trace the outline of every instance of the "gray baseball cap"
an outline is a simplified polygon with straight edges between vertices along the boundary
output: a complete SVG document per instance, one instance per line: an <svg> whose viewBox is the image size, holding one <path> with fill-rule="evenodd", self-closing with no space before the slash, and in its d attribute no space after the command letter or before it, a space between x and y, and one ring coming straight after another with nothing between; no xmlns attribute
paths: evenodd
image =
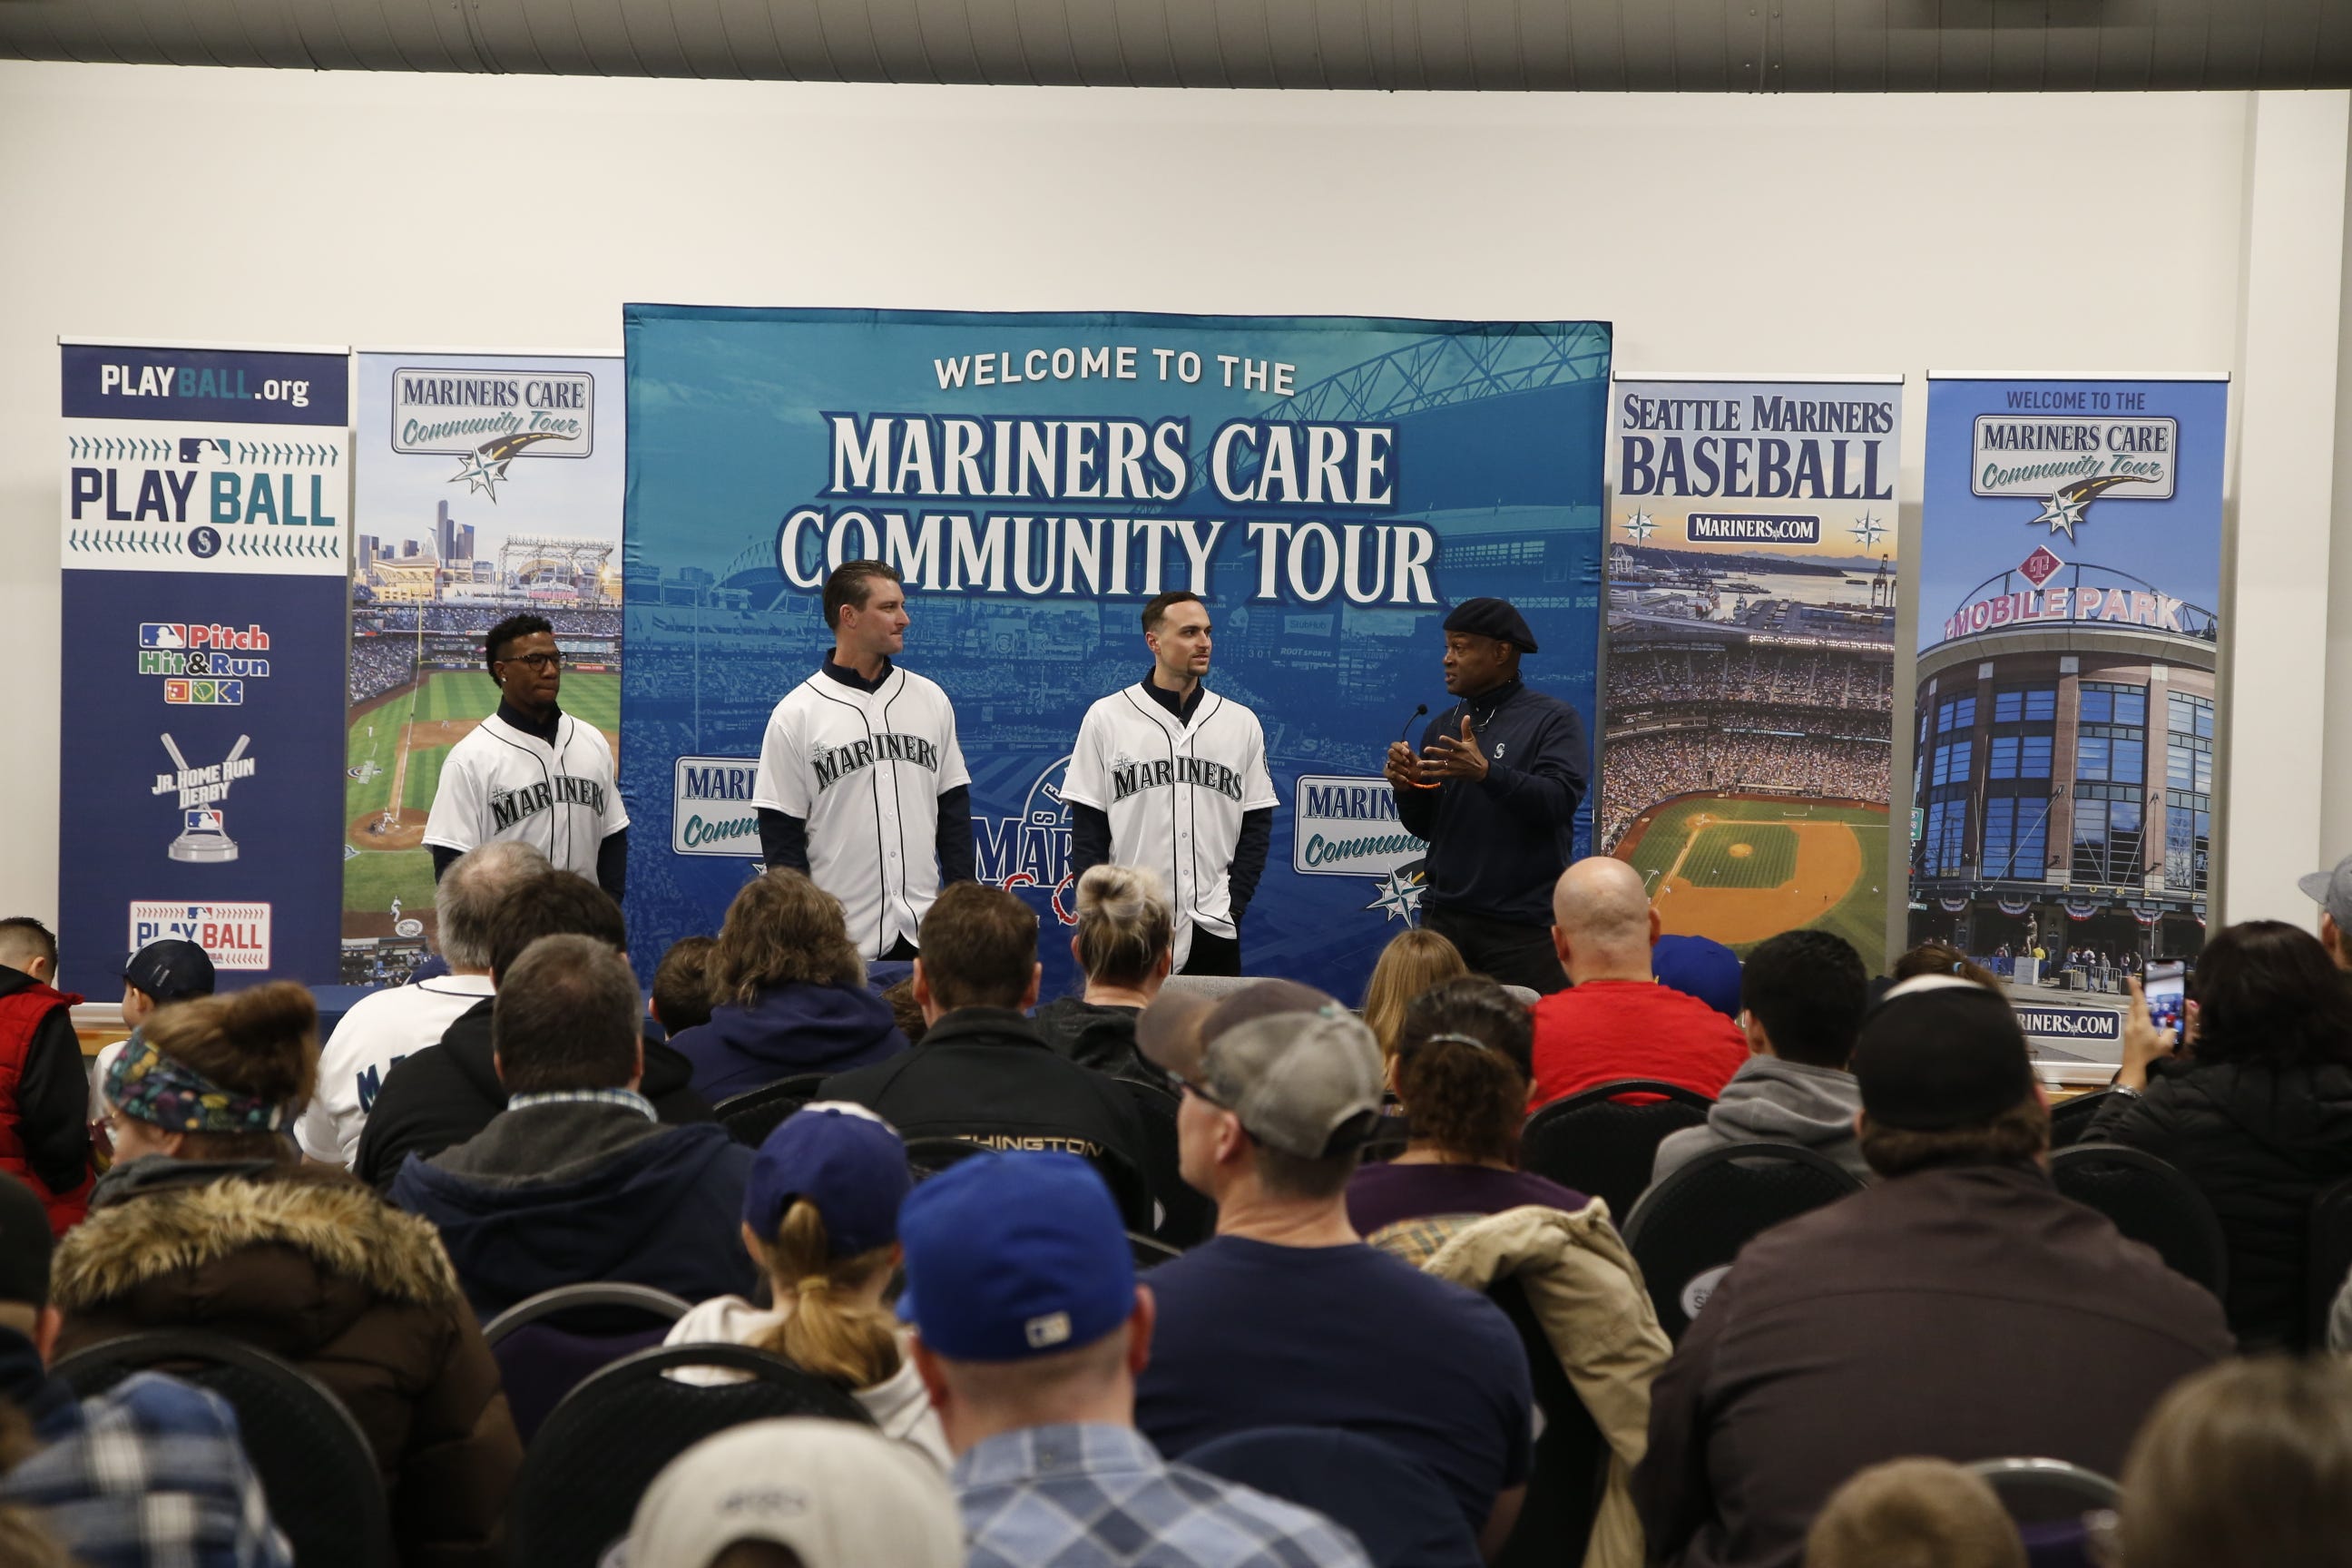
<svg viewBox="0 0 2352 1568"><path fill-rule="evenodd" d="M1382 1059L1376 1039L1360 1020L1326 994L1291 982L1269 981L1244 989L1210 1006L1164 992L1139 1022L1139 1045L1149 1058L1187 1083L1210 1101L1234 1113L1254 1140L1300 1158L1318 1159L1351 1152L1369 1137L1382 1105Z"/></svg>
<svg viewBox="0 0 2352 1568"><path fill-rule="evenodd" d="M2322 907L2348 935L2352 935L2352 856L2347 856L2329 870L2315 871L2299 878L2297 885L2302 892Z"/></svg>

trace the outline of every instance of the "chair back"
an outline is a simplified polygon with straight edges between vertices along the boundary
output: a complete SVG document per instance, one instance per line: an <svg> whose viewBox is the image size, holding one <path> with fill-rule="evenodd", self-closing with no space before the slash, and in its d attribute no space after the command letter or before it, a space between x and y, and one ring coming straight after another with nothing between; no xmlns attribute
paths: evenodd
<svg viewBox="0 0 2352 1568"><path fill-rule="evenodd" d="M1278 1426L1234 1433L1187 1451L1184 1464L1322 1513L1356 1535L1373 1568L1483 1568L1476 1542L1446 1487L1425 1467L1378 1439L1347 1430L1298 1426Z"/></svg>
<svg viewBox="0 0 2352 1568"><path fill-rule="evenodd" d="M1181 1175L1177 1127L1179 1097L1162 1088L1133 1079L1120 1079L1136 1104L1145 1140L1142 1153L1146 1167L1142 1174L1155 1207L1150 1234L1179 1250L1201 1244L1213 1234L1217 1214L1214 1203L1185 1184Z"/></svg>
<svg viewBox="0 0 2352 1568"><path fill-rule="evenodd" d="M1521 1150L1522 1168L1585 1194L1605 1199L1613 1221L1627 1215L1650 1182L1657 1146L1668 1133L1704 1123L1712 1100L1682 1086L1651 1080L1622 1080L1596 1086L1542 1107L1527 1121ZM1616 1097L1632 1094L1657 1097L1649 1103L1622 1104Z"/></svg>
<svg viewBox="0 0 2352 1568"><path fill-rule="evenodd" d="M2092 1546L2092 1516L2116 1508L2120 1489L2113 1479L2067 1461L2051 1458L2018 1458L1981 1461L1964 1467L1989 1482L2018 1529L2030 1568L2100 1568Z"/></svg>
<svg viewBox="0 0 2352 1568"><path fill-rule="evenodd" d="M673 1324L689 1310L688 1302L643 1285L588 1283L558 1288L519 1301L484 1326L484 1336L499 1366L519 1436L527 1446L557 1404L589 1375L624 1356L660 1344Z"/></svg>
<svg viewBox="0 0 2352 1568"><path fill-rule="evenodd" d="M2113 1089L2100 1089L2073 1098L2053 1107L2050 1112L2051 1131L2051 1146L2053 1150L2071 1146L2083 1141L2092 1122L2115 1094Z"/></svg>
<svg viewBox="0 0 2352 1568"><path fill-rule="evenodd" d="M2313 1199L2308 1227L2305 1348L2316 1351L2326 1347L2334 1300L2352 1274L2352 1177L2321 1190Z"/></svg>
<svg viewBox="0 0 2352 1568"><path fill-rule="evenodd" d="M2107 1143L2079 1143L2054 1152L2050 1159L2053 1180L2061 1194L2104 1213L2125 1237L2153 1247L2169 1268L2208 1289L2218 1299L2227 1300L2227 1240L2210 1203L2194 1183L2170 1163L2138 1149Z"/></svg>
<svg viewBox="0 0 2352 1568"><path fill-rule="evenodd" d="M1715 1282L1748 1241L1767 1229L1862 1189L1861 1180L1815 1151L1783 1142L1738 1143L1707 1152L1678 1168L1641 1197L1623 1224L1622 1235L1638 1265L1662 1326L1678 1342Z"/></svg>
<svg viewBox="0 0 2352 1568"><path fill-rule="evenodd" d="M335 1564L385 1568L394 1561L388 1503L373 1449L352 1416L325 1386L299 1368L253 1346L216 1334L169 1331L136 1334L85 1348L59 1361L53 1370L80 1398L101 1393L136 1371L161 1371L218 1394L235 1409L245 1448L275 1521L292 1546L296 1568L329 1568Z"/></svg>
<svg viewBox="0 0 2352 1568"><path fill-rule="evenodd" d="M1151 1237L1131 1232L1128 1236L1133 1265L1138 1272L1143 1272L1181 1256L1181 1250Z"/></svg>
<svg viewBox="0 0 2352 1568"><path fill-rule="evenodd" d="M1575 1389L1519 1280L1507 1277L1496 1281L1486 1292L1517 1330L1529 1363L1535 1404L1542 1417L1521 1514L1494 1568L1561 1568L1582 1562L1607 1481L1612 1450Z"/></svg>
<svg viewBox="0 0 2352 1568"><path fill-rule="evenodd" d="M797 1075L729 1097L713 1106L713 1115L736 1142L757 1148L782 1121L814 1099L828 1073L814 1072Z"/></svg>
<svg viewBox="0 0 2352 1568"><path fill-rule="evenodd" d="M1179 973L1170 975L1163 983L1163 990L1197 994L1215 1001L1260 983L1265 976L1240 976L1187 975Z"/></svg>
<svg viewBox="0 0 2352 1568"><path fill-rule="evenodd" d="M819 1416L871 1426L870 1418L851 1395L768 1352L732 1344L693 1344L650 1350L631 1355L591 1375L555 1407L526 1455L510 1505L511 1562L519 1568L593 1568L613 1542L625 1533L643 1492L664 1467L694 1442L738 1425L776 1416ZM713 1384L688 1383L665 1375L671 1368L713 1366L745 1374L742 1380Z"/></svg>

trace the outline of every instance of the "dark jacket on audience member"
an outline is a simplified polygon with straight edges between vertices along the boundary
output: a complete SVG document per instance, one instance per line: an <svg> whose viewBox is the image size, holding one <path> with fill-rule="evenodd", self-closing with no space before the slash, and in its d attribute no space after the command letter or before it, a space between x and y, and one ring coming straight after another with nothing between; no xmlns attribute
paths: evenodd
<svg viewBox="0 0 2352 1568"><path fill-rule="evenodd" d="M89 1217L58 1243L50 1293L64 1320L58 1355L148 1330L195 1329L226 1334L288 1360L320 1381L351 1413L373 1447L391 1500L396 1545L406 1568L488 1565L504 1562L503 1513L522 1456L494 1363L432 1226L392 1208L342 1173L266 1164L209 1164L151 1157L119 1166L99 1184Z"/></svg>
<svg viewBox="0 0 2352 1568"><path fill-rule="evenodd" d="M2063 1458L2113 1477L2149 1407L2178 1379L2231 1353L2220 1304L2094 1211L2060 1196L2038 1167L1972 1165L1927 1170L1889 1180L1766 1232L1745 1247L1653 1386L1648 1449L1633 1487L1653 1552L1676 1568L1797 1568L1811 1518L1833 1489L1861 1468L1897 1456L1938 1457L1960 1462L2015 1455Z"/></svg>
<svg viewBox="0 0 2352 1568"><path fill-rule="evenodd" d="M1038 1033L1057 1053L1092 1070L1168 1088L1167 1076L1141 1056L1135 1041L1139 1007L1087 1003L1080 997L1070 995L1037 1007L1031 1018Z"/></svg>
<svg viewBox="0 0 2352 1568"><path fill-rule="evenodd" d="M391 1187L392 1202L436 1225L469 1300L484 1321L522 1300L560 1286L589 1282L638 1283L694 1301L754 1289L754 1271L739 1237L742 1193L754 1152L712 1123L667 1128L626 1105L559 1101L503 1111L477 1136L428 1160L407 1160Z"/></svg>
<svg viewBox="0 0 2352 1568"><path fill-rule="evenodd" d="M2085 1138L2124 1143L2156 1155L2179 1167L2212 1202L2228 1241L2228 1314L2231 1330L2244 1349L2305 1348L2305 1304L2309 1203L2319 1190L2352 1173L2352 1068L2333 1064L2293 1067L2187 1059L2160 1062L2141 1099L2112 1095L2090 1126ZM2325 1323L2308 1325L2315 1337Z"/></svg>
<svg viewBox="0 0 2352 1568"><path fill-rule="evenodd" d="M671 1038L671 1046L690 1063L693 1089L714 1101L805 1073L842 1071L883 1060L909 1048L886 1001L866 987L790 984L763 989L750 1005L726 1004L714 1007L709 1023L686 1029Z"/></svg>
<svg viewBox="0 0 2352 1568"><path fill-rule="evenodd" d="M380 1191L388 1189L409 1153L429 1158L476 1135L504 1110L508 1094L495 1068L490 1024L495 998L486 999L451 1023L440 1043L401 1059L386 1076L371 1110L353 1156L352 1173ZM648 1039L644 1050L644 1077L640 1089L667 1124L712 1121L710 1100L691 1087L692 1065L670 1047Z"/></svg>

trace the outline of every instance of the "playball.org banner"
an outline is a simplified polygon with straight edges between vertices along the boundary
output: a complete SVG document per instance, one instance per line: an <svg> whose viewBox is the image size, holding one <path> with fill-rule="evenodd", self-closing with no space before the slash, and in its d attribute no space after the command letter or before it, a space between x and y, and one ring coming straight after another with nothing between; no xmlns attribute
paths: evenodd
<svg viewBox="0 0 2352 1568"><path fill-rule="evenodd" d="M901 569L912 618L902 662L946 689L970 769L978 876L1024 897L1041 915L1046 995L1069 990L1074 895L1064 773L1088 705L1147 674L1139 611L1163 589L1191 589L1209 605L1215 646L1208 689L1259 715L1278 800L1267 868L1240 933L1247 970L1300 975L1355 1001L1381 947L1414 918L1424 846L1397 822L1381 761L1419 702L1442 707L1443 617L1461 599L1494 594L1516 601L1542 645L1526 677L1592 721L1604 418L1611 331L1601 323L711 309L634 305L625 310L629 415L623 784L631 804L629 928L642 973L677 936L713 931L760 855L750 780L771 710L829 651L820 589L832 564L877 555Z"/></svg>
<svg viewBox="0 0 2352 1568"><path fill-rule="evenodd" d="M210 953L224 988L279 977L322 984L336 980L345 579L349 564L348 353L68 342L61 343L63 698L61 720L60 934L62 987L104 1001L118 996L126 955L162 937L195 941Z"/></svg>

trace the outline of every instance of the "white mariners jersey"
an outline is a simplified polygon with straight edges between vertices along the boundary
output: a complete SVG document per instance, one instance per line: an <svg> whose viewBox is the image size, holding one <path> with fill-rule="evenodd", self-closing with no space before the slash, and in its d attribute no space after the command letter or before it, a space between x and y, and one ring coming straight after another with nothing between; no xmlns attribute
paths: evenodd
<svg viewBox="0 0 2352 1568"><path fill-rule="evenodd" d="M554 745L491 715L450 749L442 768L423 842L463 852L490 842L519 840L543 850L553 867L594 880L601 841L628 826L610 747L602 731L566 714L559 716Z"/></svg>
<svg viewBox="0 0 2352 1568"><path fill-rule="evenodd" d="M1151 868L1165 879L1172 899L1175 964L1185 963L1195 924L1228 939L1238 935L1232 917L1229 876L1244 812L1276 805L1260 721L1249 708L1205 691L1189 723L1181 722L1139 683L1095 701L1084 718L1066 773L1064 799L1105 812L1111 829L1111 861Z"/></svg>
<svg viewBox="0 0 2352 1568"><path fill-rule="evenodd" d="M870 693L817 672L785 695L771 716L761 744L751 804L804 821L811 879L843 903L850 935L867 959L878 958L903 937L911 945L940 887L937 841L939 796L971 781L957 739L954 708L939 684L894 666Z"/></svg>

